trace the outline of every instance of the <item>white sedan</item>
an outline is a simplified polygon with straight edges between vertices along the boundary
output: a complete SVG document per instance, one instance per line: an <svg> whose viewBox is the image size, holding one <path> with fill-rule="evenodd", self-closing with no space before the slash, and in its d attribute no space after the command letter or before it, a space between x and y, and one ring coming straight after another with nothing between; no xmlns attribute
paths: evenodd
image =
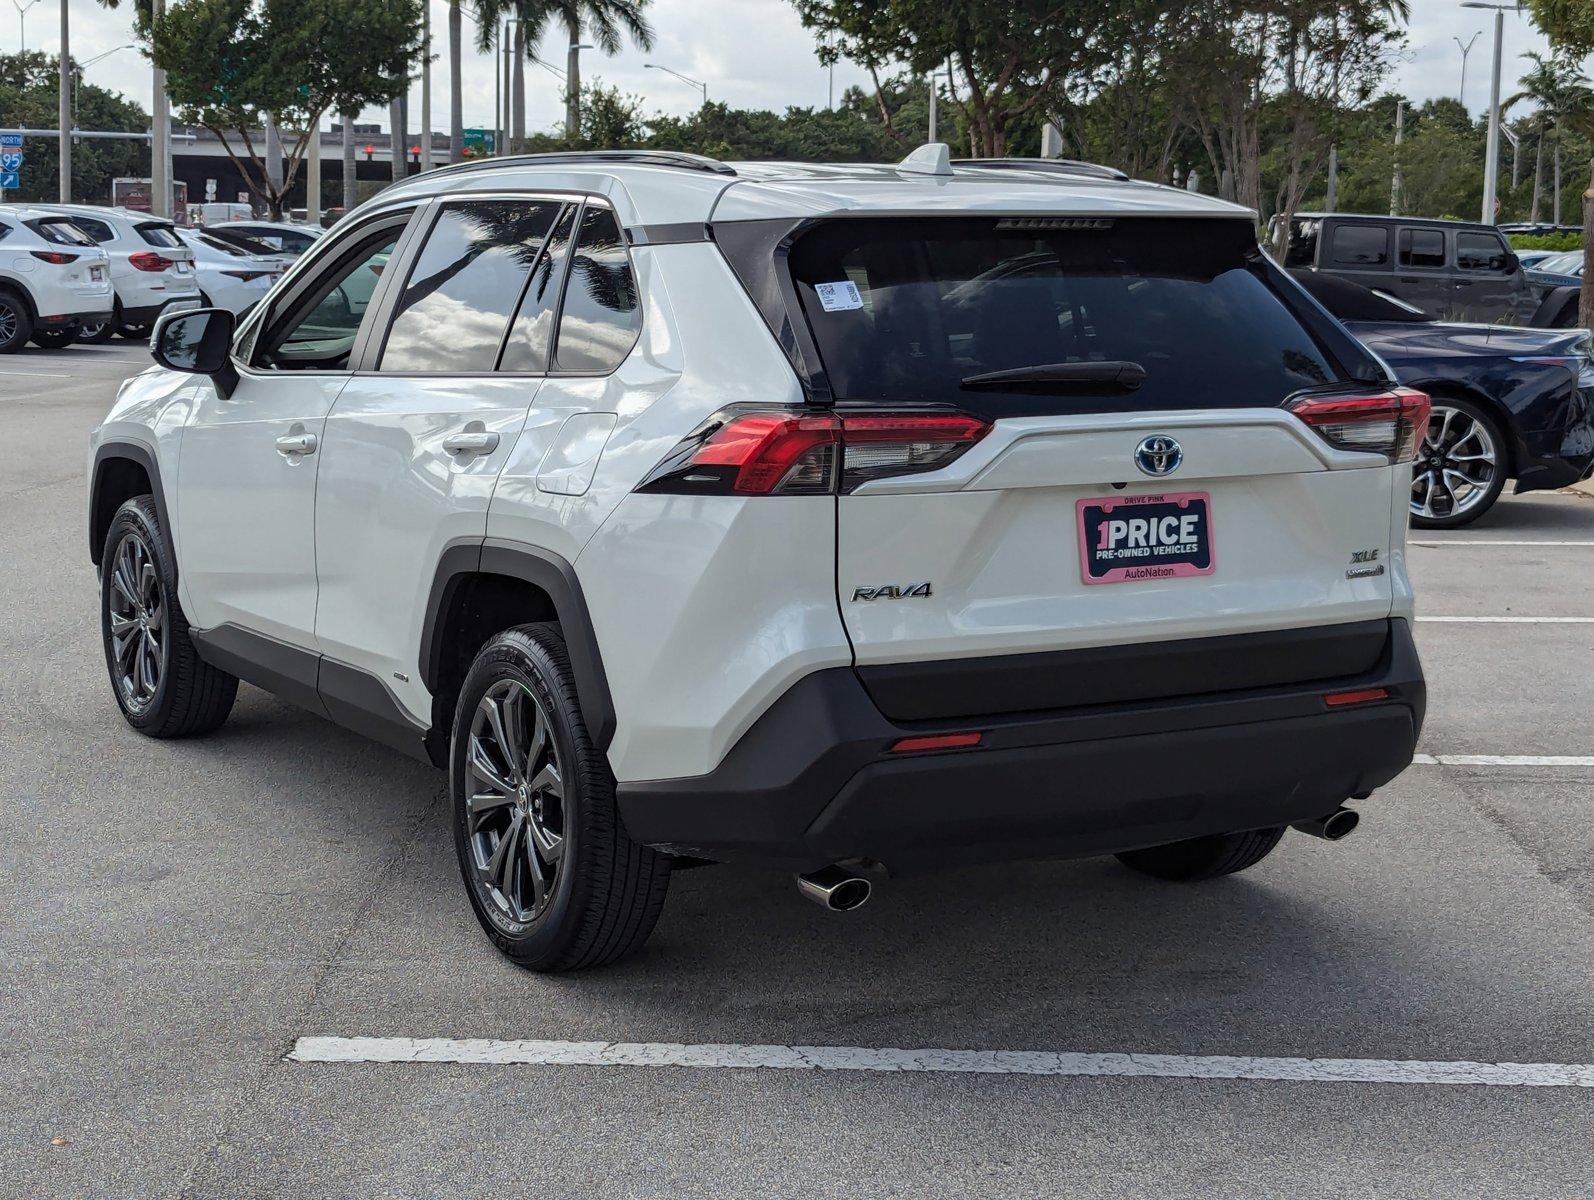
<svg viewBox="0 0 1594 1200"><path fill-rule="evenodd" d="M237 244L215 237L200 229L179 229L179 236L194 252L194 266L204 306L224 308L240 316L263 297L284 271L286 265L280 256L269 253L251 253Z"/></svg>

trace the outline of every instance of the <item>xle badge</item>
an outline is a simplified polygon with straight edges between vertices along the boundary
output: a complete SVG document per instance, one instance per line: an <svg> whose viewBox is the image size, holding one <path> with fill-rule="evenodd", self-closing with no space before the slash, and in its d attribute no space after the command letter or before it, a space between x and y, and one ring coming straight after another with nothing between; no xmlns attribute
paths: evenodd
<svg viewBox="0 0 1594 1200"><path fill-rule="evenodd" d="M912 598L928 598L932 595L929 581L904 585L887 585L875 587L862 586L855 588L852 599L855 602L859 601L892 600Z"/></svg>

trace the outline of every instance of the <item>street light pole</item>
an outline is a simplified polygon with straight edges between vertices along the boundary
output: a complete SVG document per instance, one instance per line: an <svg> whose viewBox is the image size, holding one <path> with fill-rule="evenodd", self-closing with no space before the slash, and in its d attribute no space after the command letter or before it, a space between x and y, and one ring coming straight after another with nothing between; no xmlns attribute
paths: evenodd
<svg viewBox="0 0 1594 1200"><path fill-rule="evenodd" d="M16 0L12 0L13 6L17 9L19 16L19 51L25 53L26 49L25 36L25 14L41 0L28 0L28 4L21 4Z"/></svg>
<svg viewBox="0 0 1594 1200"><path fill-rule="evenodd" d="M58 66L58 128L60 132L58 148L59 201L64 204L71 203L72 141L70 134L71 126L71 76L69 34L69 0L60 0L60 46Z"/></svg>
<svg viewBox="0 0 1594 1200"><path fill-rule="evenodd" d="M704 105L708 105L708 95L706 83L688 76L669 67L653 63L644 63L645 69L658 69L690 85L700 88Z"/></svg>
<svg viewBox="0 0 1594 1200"><path fill-rule="evenodd" d="M152 80L152 141L151 150L152 212L157 216L171 218L172 191L170 121L170 109L167 95L165 70L155 66ZM165 15L165 0L152 0L152 24L157 24Z"/></svg>
<svg viewBox="0 0 1594 1200"><path fill-rule="evenodd" d="M1496 220L1495 210L1498 186L1498 165L1500 138L1500 103L1503 27L1504 14L1508 11L1520 11L1517 4L1510 5L1490 3L1485 0L1465 0L1461 7L1492 10L1495 14L1492 77L1481 223L1494 224Z"/></svg>
<svg viewBox="0 0 1594 1200"><path fill-rule="evenodd" d="M1458 100L1465 108L1465 93L1468 57L1472 48L1482 31L1478 30L1464 44L1459 37L1452 37L1461 50L1462 56L1462 61L1460 85L1458 93Z"/></svg>
<svg viewBox="0 0 1594 1200"><path fill-rule="evenodd" d="M431 61L432 57L430 7L429 0L423 2L423 54L421 84L421 123L422 131L419 170L426 172L432 168Z"/></svg>

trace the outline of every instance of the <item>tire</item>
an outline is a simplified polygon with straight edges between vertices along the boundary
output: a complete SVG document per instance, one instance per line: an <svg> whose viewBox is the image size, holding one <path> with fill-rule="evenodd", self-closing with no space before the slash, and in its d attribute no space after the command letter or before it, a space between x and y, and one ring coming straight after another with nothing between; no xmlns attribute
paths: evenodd
<svg viewBox="0 0 1594 1200"><path fill-rule="evenodd" d="M1215 878L1247 869L1268 856L1281 839L1286 828L1279 826L1243 832L1206 836L1148 848L1118 853L1116 857L1127 866L1141 873L1164 880L1192 882Z"/></svg>
<svg viewBox="0 0 1594 1200"><path fill-rule="evenodd" d="M26 304L18 294L8 289L0 289L0 354L14 353L22 348L29 340L33 332L33 322Z"/></svg>
<svg viewBox="0 0 1594 1200"><path fill-rule="evenodd" d="M152 328L151 324L125 323L117 325L116 333L121 337L127 340L147 342Z"/></svg>
<svg viewBox="0 0 1594 1200"><path fill-rule="evenodd" d="M30 339L33 344L43 349L54 350L63 349L72 345L77 339L77 332L75 327L67 329L35 330Z"/></svg>
<svg viewBox="0 0 1594 1200"><path fill-rule="evenodd" d="M1508 445L1496 416L1474 401L1436 394L1427 436L1418 450L1412 476L1411 525L1424 529L1453 529L1468 525L1489 511L1498 499L1509 475ZM1457 477L1482 484L1459 497Z"/></svg>
<svg viewBox="0 0 1594 1200"><path fill-rule="evenodd" d="M115 335L116 329L112 321L107 320L96 324L79 325L77 339L80 343L97 345L106 343Z"/></svg>
<svg viewBox="0 0 1594 1200"><path fill-rule="evenodd" d="M128 724L145 735L158 738L182 737L212 731L226 720L236 696L238 679L200 660L189 636L189 627L177 598L174 566L167 552L153 500L147 494L124 502L109 525L101 565L101 601L102 635L112 690ZM113 625L122 623L123 633L113 634Z"/></svg>
<svg viewBox="0 0 1594 1200"><path fill-rule="evenodd" d="M532 624L509 629L490 640L477 655L462 686L453 723L450 762L456 850L467 895L483 930L503 954L520 966L538 972L559 972L606 965L641 948L654 927L666 897L672 859L630 840L617 813L614 780L603 753L593 746L581 715L564 641L556 624Z"/></svg>

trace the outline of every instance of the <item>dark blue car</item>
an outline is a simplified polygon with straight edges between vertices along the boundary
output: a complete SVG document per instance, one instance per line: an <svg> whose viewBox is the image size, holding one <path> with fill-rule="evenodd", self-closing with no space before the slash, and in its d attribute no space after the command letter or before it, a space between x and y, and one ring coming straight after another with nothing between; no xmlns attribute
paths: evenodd
<svg viewBox="0 0 1594 1200"><path fill-rule="evenodd" d="M1440 322L1389 296L1319 272L1292 271L1297 281L1370 349L1387 362L1400 382L1428 393L1434 402L1428 434L1414 465L1411 523L1422 528L1453 528L1473 522L1493 505L1508 479L1514 479L1516 493L1567 486L1594 473L1594 338L1584 329L1547 329Z"/></svg>

